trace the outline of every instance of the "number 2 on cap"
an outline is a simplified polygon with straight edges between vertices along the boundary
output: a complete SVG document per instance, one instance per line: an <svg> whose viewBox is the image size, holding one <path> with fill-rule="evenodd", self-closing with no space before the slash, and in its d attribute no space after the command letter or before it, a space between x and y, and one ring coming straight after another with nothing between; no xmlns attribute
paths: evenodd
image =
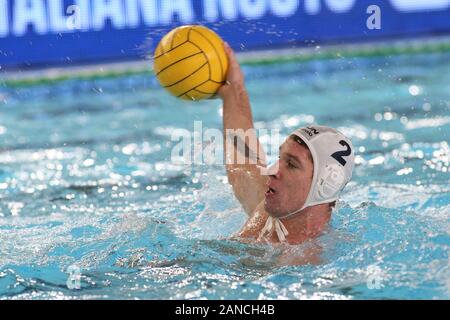
<svg viewBox="0 0 450 320"><path fill-rule="evenodd" d="M347 142L343 140L342 139L339 143L343 146L347 147L346 148L346 150L336 152L331 155L331 157L332 157L338 161L342 166L345 166L347 162L343 157L348 156L351 154L351 148Z"/></svg>

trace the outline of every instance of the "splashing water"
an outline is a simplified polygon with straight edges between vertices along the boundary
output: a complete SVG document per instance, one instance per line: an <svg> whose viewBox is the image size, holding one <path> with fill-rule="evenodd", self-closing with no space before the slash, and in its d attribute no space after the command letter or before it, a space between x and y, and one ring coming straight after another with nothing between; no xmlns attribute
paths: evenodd
<svg viewBox="0 0 450 320"><path fill-rule="evenodd" d="M219 100L188 103L167 96L154 80L144 76L121 77L101 80L70 80L56 84L17 88L0 87L0 297L4 299L272 299L449 298L450 200L449 171L450 93L450 54L440 54L371 58L354 58L244 67L252 101L256 126L280 130L285 136L296 127L314 122L335 127L351 138L357 150L354 178L343 194L339 209L334 213L329 230L317 240L287 249L232 241L227 238L242 226L246 218L227 183L223 166L195 165L191 167L175 165L169 161L174 143L169 137L175 129L193 130L193 121L202 120L204 127L221 128ZM285 256L305 256L312 252L321 258L315 265L286 266ZM68 288L69 268L76 266L80 272L80 288Z"/></svg>

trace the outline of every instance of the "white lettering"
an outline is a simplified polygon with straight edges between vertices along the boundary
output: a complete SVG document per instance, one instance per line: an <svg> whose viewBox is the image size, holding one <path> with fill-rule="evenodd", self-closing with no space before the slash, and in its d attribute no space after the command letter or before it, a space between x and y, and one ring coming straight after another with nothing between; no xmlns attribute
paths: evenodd
<svg viewBox="0 0 450 320"><path fill-rule="evenodd" d="M77 5L72 5L67 8L67 14L69 14L69 17L67 18L66 25L68 30L76 30L81 29L80 9Z"/></svg>
<svg viewBox="0 0 450 320"><path fill-rule="evenodd" d="M241 13L245 18L252 19L257 19L262 17L265 13L267 4L265 0L242 0L238 3L240 4L240 9Z"/></svg>
<svg viewBox="0 0 450 320"><path fill-rule="evenodd" d="M173 0L169 1L163 1L161 4L160 23L166 25L173 23L173 16L176 14L179 18L180 22L185 23L191 23L195 19L191 1L187 0Z"/></svg>
<svg viewBox="0 0 450 320"><path fill-rule="evenodd" d="M202 315L203 318L207 317L209 311L209 307L193 307L185 306L183 303L182 307L176 307L175 314L178 315Z"/></svg>
<svg viewBox="0 0 450 320"><path fill-rule="evenodd" d="M202 141L203 135L203 129L202 122L200 121L194 121L193 145L194 147L193 164L202 164L203 159L203 154L202 150L203 146L203 139Z"/></svg>
<svg viewBox="0 0 450 320"><path fill-rule="evenodd" d="M125 21L123 13L122 0L94 0L92 9L93 13L93 18L92 25L94 29L99 30L103 29L106 21L108 18L111 22L112 26L118 29L122 29L125 25Z"/></svg>
<svg viewBox="0 0 450 320"><path fill-rule="evenodd" d="M75 25L76 26L83 30L89 30L90 26L90 16L91 18L89 0L76 0L77 13L76 18L75 16L76 21L74 21Z"/></svg>
<svg viewBox="0 0 450 320"><path fill-rule="evenodd" d="M330 9L331 10L336 13L344 13L349 11L354 5L356 1L357 0L326 0L327 4Z"/></svg>
<svg viewBox="0 0 450 320"><path fill-rule="evenodd" d="M272 315L273 313L274 315L274 305L269 305L268 308L268 314Z"/></svg>
<svg viewBox="0 0 450 320"><path fill-rule="evenodd" d="M234 163L241 164L246 164L248 159L250 164L258 164L259 157L258 144L258 139L256 134L256 130L252 128L245 131L242 129L226 129L226 140L225 142L227 151L226 152L226 164ZM236 162L232 162L237 158Z"/></svg>
<svg viewBox="0 0 450 320"><path fill-rule="evenodd" d="M0 0L0 37L4 37L8 35L9 30L9 26L8 9L7 0Z"/></svg>
<svg viewBox="0 0 450 320"><path fill-rule="evenodd" d="M408 0L391 0L393 7L400 11L406 12L417 11L425 11L438 10L442 10L450 8L450 0L418 0L414 1Z"/></svg>
<svg viewBox="0 0 450 320"><path fill-rule="evenodd" d="M73 290L77 290L81 289L81 270L78 266L74 265L73 265L68 268L67 272L69 273L69 276L66 282L67 288Z"/></svg>
<svg viewBox="0 0 450 320"><path fill-rule="evenodd" d="M139 12L141 12L143 20L146 25L158 25L158 15L157 0L129 0L125 2L127 17L127 25L132 28L135 28L139 26L141 21Z"/></svg>
<svg viewBox="0 0 450 320"><path fill-rule="evenodd" d="M62 1L48 1L48 6L49 24L50 30L57 33L67 31L66 17L63 13L64 11L62 5L63 7L63 5Z"/></svg>
<svg viewBox="0 0 450 320"><path fill-rule="evenodd" d="M304 12L309 15L317 15L327 9L334 13L346 13L353 9L357 1L353 0L281 0L133 0L75 0L71 1L57 0L0 0L0 38L10 36L23 36L29 31L39 34L67 32L73 30L103 30L108 23L115 29L136 28L143 26L171 25L176 21L186 24L192 23L196 18L194 8L194 3L201 2L197 8L203 8L203 19L208 22L235 21L241 17L245 19L259 19L265 17L269 12L274 16L282 18L292 17L304 4ZM402 12L411 12L447 10L450 8L450 0L389 0L395 10ZM366 21L366 25L369 30L381 29L381 11L379 6L369 6L368 12L369 16Z"/></svg>
<svg viewBox="0 0 450 320"><path fill-rule="evenodd" d="M367 13L372 15L367 19L366 25L369 30L380 29L381 29L381 10L379 6L375 5L372 5L367 8Z"/></svg>
<svg viewBox="0 0 450 320"><path fill-rule="evenodd" d="M40 34L44 34L47 32L46 13L44 2L43 0L16 0L14 9L15 17L13 25L13 28L15 35L20 36L24 35L28 29L28 25L32 25L36 33Z"/></svg>
<svg viewBox="0 0 450 320"><path fill-rule="evenodd" d="M171 160L173 164L188 165L192 165L191 144L191 135L189 131L185 129L177 129L172 132L171 139L172 142L177 141L181 141L172 149L171 156Z"/></svg>
<svg viewBox="0 0 450 320"><path fill-rule="evenodd" d="M295 14L296 11L299 5L299 0L271 0L271 10L275 16L282 17L288 17Z"/></svg>
<svg viewBox="0 0 450 320"><path fill-rule="evenodd" d="M310 15L314 15L318 14L321 10L321 0L306 0L305 3L305 7L306 13Z"/></svg>
<svg viewBox="0 0 450 320"><path fill-rule="evenodd" d="M205 130L203 139L205 143L208 143L205 148L203 152L203 159L205 164L210 165L219 164L223 164L223 135L222 131L214 128L210 128Z"/></svg>
<svg viewBox="0 0 450 320"><path fill-rule="evenodd" d="M232 21L237 20L238 16L238 12L236 4L236 0L204 0L204 16L207 21L211 22L220 21L219 14L219 10L218 6L220 3L220 10L224 19L225 20Z"/></svg>

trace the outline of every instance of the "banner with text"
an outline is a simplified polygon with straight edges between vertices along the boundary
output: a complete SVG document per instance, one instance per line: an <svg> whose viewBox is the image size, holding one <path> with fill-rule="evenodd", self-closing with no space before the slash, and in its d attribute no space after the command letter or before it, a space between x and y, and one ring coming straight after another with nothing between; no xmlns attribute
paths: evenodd
<svg viewBox="0 0 450 320"><path fill-rule="evenodd" d="M430 34L450 33L450 0L0 0L0 68L19 68L58 65L72 65L84 63L139 59L149 56L163 35L176 26L187 24L203 24L215 30L234 47L241 50L281 47L295 47L331 43L339 43L399 37L412 37Z"/></svg>

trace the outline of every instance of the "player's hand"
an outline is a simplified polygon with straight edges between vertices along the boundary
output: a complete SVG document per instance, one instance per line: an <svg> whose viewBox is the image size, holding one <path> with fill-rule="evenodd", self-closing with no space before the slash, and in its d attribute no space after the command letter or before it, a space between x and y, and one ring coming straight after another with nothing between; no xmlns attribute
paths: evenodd
<svg viewBox="0 0 450 320"><path fill-rule="evenodd" d="M230 46L224 41L224 48L226 53L228 57L229 65L227 75L226 82L223 86L218 89L218 95L224 100L228 95L232 94L234 89L242 88L244 85L244 76L241 69L238 61L234 52Z"/></svg>

